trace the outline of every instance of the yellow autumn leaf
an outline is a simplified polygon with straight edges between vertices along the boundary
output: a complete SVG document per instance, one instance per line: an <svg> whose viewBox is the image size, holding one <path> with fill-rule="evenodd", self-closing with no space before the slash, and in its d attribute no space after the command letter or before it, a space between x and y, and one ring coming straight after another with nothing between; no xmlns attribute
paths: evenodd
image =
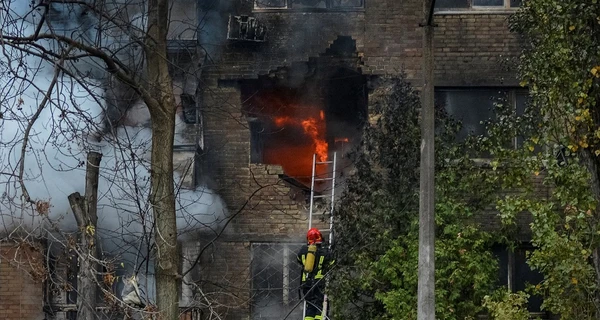
<svg viewBox="0 0 600 320"><path fill-rule="evenodd" d="M595 66L597 67L593 67L590 71L592 74L592 75L596 76L598 74L600 67L600 66Z"/></svg>
<svg viewBox="0 0 600 320"><path fill-rule="evenodd" d="M535 146L531 145L529 146L528 147L529 151L533 152L534 151L534 147Z"/></svg>
<svg viewBox="0 0 600 320"><path fill-rule="evenodd" d="M577 285L578 284L578 280L577 279L573 277L571 280L571 282L575 285Z"/></svg>
<svg viewBox="0 0 600 320"><path fill-rule="evenodd" d="M534 174L535 176L539 176L540 172L539 171L535 171Z"/></svg>
<svg viewBox="0 0 600 320"><path fill-rule="evenodd" d="M573 152L577 151L578 150L578 146L576 145L569 145L568 148L570 150Z"/></svg>
<svg viewBox="0 0 600 320"><path fill-rule="evenodd" d="M596 150L595 153L596 156L599 156L600 154L600 150Z"/></svg>
<svg viewBox="0 0 600 320"><path fill-rule="evenodd" d="M580 141L579 144L582 148L586 148L590 145L585 141Z"/></svg>
<svg viewBox="0 0 600 320"><path fill-rule="evenodd" d="M91 225L88 225L86 228L86 233L89 235L93 236L95 233L95 227Z"/></svg>
<svg viewBox="0 0 600 320"><path fill-rule="evenodd" d="M589 109L584 109L582 113L582 116L588 118L590 117L590 114ZM586 96L587 98L587 95Z"/></svg>
<svg viewBox="0 0 600 320"><path fill-rule="evenodd" d="M581 121L581 116L576 116L575 119L577 121Z"/></svg>
<svg viewBox="0 0 600 320"><path fill-rule="evenodd" d="M583 103L584 99L582 98L578 98L578 104L581 105Z"/></svg>
<svg viewBox="0 0 600 320"><path fill-rule="evenodd" d="M520 84L521 87L523 87L527 86L527 81L521 81Z"/></svg>

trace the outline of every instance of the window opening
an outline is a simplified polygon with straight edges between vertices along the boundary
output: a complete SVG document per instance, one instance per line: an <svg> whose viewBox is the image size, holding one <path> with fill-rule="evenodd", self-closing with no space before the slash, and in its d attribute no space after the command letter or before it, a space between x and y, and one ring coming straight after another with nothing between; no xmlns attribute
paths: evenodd
<svg viewBox="0 0 600 320"><path fill-rule="evenodd" d="M504 0L472 0L472 5L475 6L483 6L487 7L491 6L494 7L499 7L497 6L503 7L504 5Z"/></svg>
<svg viewBox="0 0 600 320"><path fill-rule="evenodd" d="M436 9L484 9L488 10L501 9L506 9L517 8L521 6L522 0L436 0Z"/></svg>
<svg viewBox="0 0 600 320"><path fill-rule="evenodd" d="M499 267L498 274L499 279L498 284L502 286L506 286L511 292L521 291L525 291L529 285L535 285L543 281L543 275L539 272L531 269L527 263L527 255L535 249L531 243L521 243L513 251L505 245L496 245L492 247L492 251L498 260ZM541 306L543 300L541 296L531 295L528 301L528 311L534 313L542 313Z"/></svg>
<svg viewBox="0 0 600 320"><path fill-rule="evenodd" d="M497 103L505 104L510 108L519 116L523 115L526 109L529 100L529 96L527 90L504 88L452 88L448 89L436 89L435 96L436 107L444 110L447 115L455 120L460 121L462 126L461 131L458 132L457 138L460 142L465 139L470 135L485 135L486 131L485 122L496 118L495 107ZM516 132L513 144L514 149L522 146L525 138Z"/></svg>
<svg viewBox="0 0 600 320"><path fill-rule="evenodd" d="M252 258L251 262L252 282L252 319L271 320L278 320L282 319L291 312L290 319L296 319L301 318L302 312L302 305L299 301L299 293L301 270L300 266L296 260L296 256L302 245L293 243L253 243L251 249Z"/></svg>
<svg viewBox="0 0 600 320"><path fill-rule="evenodd" d="M314 9L336 9L340 10L347 9L353 9L364 8L364 0L255 0L254 9L295 9L299 10Z"/></svg>
<svg viewBox="0 0 600 320"><path fill-rule="evenodd" d="M359 141L366 116L367 95L365 90L366 78L358 72L343 68L332 68L327 70L325 74L311 75L307 77L298 74L302 68L298 67L281 70L282 80L269 77L261 77L257 80L247 80L242 83L241 90L244 113L248 122L250 134L250 163L281 165L285 175L307 186L311 183L313 154L317 154L317 161L328 161L334 152L342 152L349 149ZM326 166L318 166L316 175L328 173Z"/></svg>
<svg viewBox="0 0 600 320"><path fill-rule="evenodd" d="M287 4L287 0L256 0L255 3L255 8L258 9L285 9L288 7Z"/></svg>

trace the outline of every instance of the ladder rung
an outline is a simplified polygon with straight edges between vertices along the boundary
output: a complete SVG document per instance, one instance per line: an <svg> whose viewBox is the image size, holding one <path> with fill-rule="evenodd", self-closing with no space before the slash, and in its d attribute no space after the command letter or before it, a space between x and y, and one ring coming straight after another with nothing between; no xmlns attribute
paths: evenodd
<svg viewBox="0 0 600 320"><path fill-rule="evenodd" d="M333 178L315 178L314 181L326 181L333 180Z"/></svg>
<svg viewBox="0 0 600 320"><path fill-rule="evenodd" d="M332 161L326 161L322 162L315 162L315 164L331 164L334 162Z"/></svg>
<svg viewBox="0 0 600 320"><path fill-rule="evenodd" d="M327 198L332 196L330 195L317 195L313 196L313 198Z"/></svg>

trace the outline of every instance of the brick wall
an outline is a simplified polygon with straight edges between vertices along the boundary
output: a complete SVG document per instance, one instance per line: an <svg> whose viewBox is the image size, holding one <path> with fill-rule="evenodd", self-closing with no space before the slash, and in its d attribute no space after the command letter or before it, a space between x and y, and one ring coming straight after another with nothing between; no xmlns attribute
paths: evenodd
<svg viewBox="0 0 600 320"><path fill-rule="evenodd" d="M17 246L10 244L0 244L0 319L5 320L33 320L44 319L43 308L43 272L42 255L34 249L25 245Z"/></svg>
<svg viewBox="0 0 600 320"><path fill-rule="evenodd" d="M435 16L435 21L438 25L435 32L435 78L437 86L496 86L500 85L517 86L516 67L520 44L517 36L509 31L508 20L510 15L506 14L473 13L469 14L440 14Z"/></svg>
<svg viewBox="0 0 600 320"><path fill-rule="evenodd" d="M347 12L295 12L291 11L255 12L248 8L242 8L235 14L246 13L255 16L268 26L268 43L242 43L228 42L217 64L205 67L203 74L202 109L204 127L205 149L200 161L206 181L225 200L230 214L235 215L227 231L215 245L210 254L204 253L202 264L202 278L207 286L206 292L213 294L226 306L227 319L248 319L250 307L250 247L253 242L302 242L307 228L307 205L298 199L297 191L278 179L283 170L279 166L250 163L250 133L247 120L242 111L242 97L239 80L259 77L296 63L304 63L323 54L339 36L349 36L356 41L360 69L365 74L394 74L404 70L417 87L420 83L421 53L421 0L366 0L366 7L362 10ZM515 84L515 69L510 67L511 59L517 56L518 40L508 32L507 14L436 14L436 84L443 86L462 86L479 85L494 86ZM316 220L317 226L326 228L326 222Z"/></svg>

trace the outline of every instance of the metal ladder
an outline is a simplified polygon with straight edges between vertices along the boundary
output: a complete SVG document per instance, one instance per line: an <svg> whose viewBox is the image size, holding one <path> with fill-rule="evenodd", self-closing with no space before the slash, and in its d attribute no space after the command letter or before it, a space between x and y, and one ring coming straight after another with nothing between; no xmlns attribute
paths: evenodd
<svg viewBox="0 0 600 320"><path fill-rule="evenodd" d="M335 187L336 170L337 160L337 152L333 152L333 161L317 161L316 154L313 154L312 172L310 194L309 218L308 225L308 229L312 228L312 221L313 219L315 199L324 198L330 198L328 240L329 250L331 248L333 237L333 219L334 209ZM331 181L330 194L315 195L314 192L315 182L319 182L324 180L324 182ZM331 176L325 177L317 177L317 166L322 166L325 165L331 165ZM328 300L327 295L324 296L323 309L324 319L329 319L326 314L327 312ZM304 302L303 319L305 318L306 312L306 299Z"/></svg>

